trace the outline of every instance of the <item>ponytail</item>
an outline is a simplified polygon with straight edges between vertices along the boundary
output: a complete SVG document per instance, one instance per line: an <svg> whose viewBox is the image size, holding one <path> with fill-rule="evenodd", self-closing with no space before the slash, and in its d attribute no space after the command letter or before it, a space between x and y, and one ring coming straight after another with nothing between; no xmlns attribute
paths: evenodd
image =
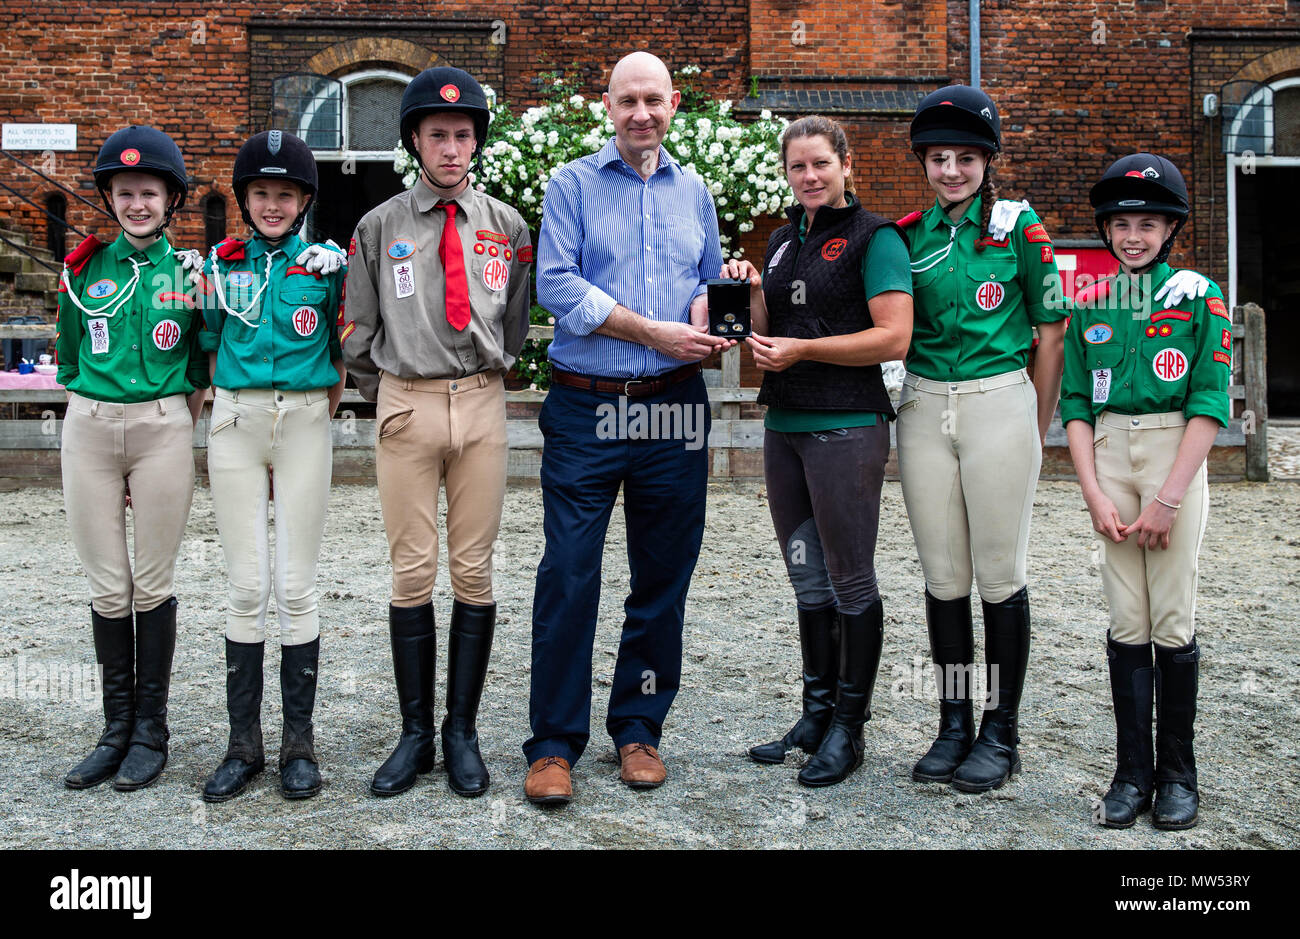
<svg viewBox="0 0 1300 939"><path fill-rule="evenodd" d="M988 228L992 209L998 198L997 188L992 177L992 159L991 157L979 193L979 197L981 201L980 225L976 243L977 252L983 252L985 245L985 239L988 235Z"/></svg>

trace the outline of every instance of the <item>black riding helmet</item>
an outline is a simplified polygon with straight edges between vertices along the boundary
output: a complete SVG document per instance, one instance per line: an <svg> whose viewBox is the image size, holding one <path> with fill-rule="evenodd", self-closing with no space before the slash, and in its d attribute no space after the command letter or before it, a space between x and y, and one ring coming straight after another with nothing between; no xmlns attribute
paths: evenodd
<svg viewBox="0 0 1300 939"><path fill-rule="evenodd" d="M991 98L979 88L962 85L951 85L929 93L918 105L910 127L910 138L913 151L919 153L929 146L968 146L980 148L990 153L1000 152L1001 147L999 114Z"/></svg>
<svg viewBox="0 0 1300 939"><path fill-rule="evenodd" d="M232 186L244 220L249 225L257 230L247 208L246 192L250 183L260 178L292 181L303 187L309 196L307 203L297 217L285 237L295 234L300 228L318 189L318 174L314 156L309 146L300 138L282 130L272 130L255 134L241 147L235 159L232 176Z"/></svg>
<svg viewBox="0 0 1300 939"><path fill-rule="evenodd" d="M161 226L154 234L160 234L169 223L175 211L182 207L188 193L188 178L182 154L176 143L165 133L153 127L133 125L115 132L107 139L99 151L93 172L93 178L110 213L115 216L109 194L111 178L119 172L134 171L151 174L163 179L170 193L179 195L169 206Z"/></svg>
<svg viewBox="0 0 1300 939"><path fill-rule="evenodd" d="M1163 215L1173 220L1173 228L1153 263L1158 264L1168 259L1174 240L1191 212L1186 184L1178 168L1166 158L1150 153L1138 153L1121 158L1110 165L1090 191L1090 201L1094 208L1096 224L1109 251L1119 260L1105 229L1105 221L1112 215L1124 213L1147 213Z"/></svg>
<svg viewBox="0 0 1300 939"><path fill-rule="evenodd" d="M476 168L487 138L490 111L485 93L477 80L463 70L452 67L436 67L424 70L411 80L403 93L400 109L400 132L402 145L416 160L423 172L424 168L411 137L422 118L428 114L442 112L459 112L470 117L474 126L476 139L471 168Z"/></svg>

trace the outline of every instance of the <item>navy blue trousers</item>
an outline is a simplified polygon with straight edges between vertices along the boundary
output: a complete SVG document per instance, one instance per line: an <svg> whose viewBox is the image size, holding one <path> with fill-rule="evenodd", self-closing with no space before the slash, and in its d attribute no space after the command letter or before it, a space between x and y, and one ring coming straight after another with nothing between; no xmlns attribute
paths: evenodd
<svg viewBox="0 0 1300 939"><path fill-rule="evenodd" d="M629 412L663 417L673 405L681 416L689 407L691 439L631 439L639 430L628 420L626 435L612 412L620 408L620 396L552 385L538 420L545 439L541 471L546 546L536 577L533 613L530 721L532 736L522 747L529 763L547 756L560 756L575 765L589 741L593 648L600 591L602 555L611 512L622 484L631 582L605 725L617 748L638 741L656 746L680 681L684 606L704 530L708 465L709 406L704 382L698 375L657 395L623 401Z"/></svg>

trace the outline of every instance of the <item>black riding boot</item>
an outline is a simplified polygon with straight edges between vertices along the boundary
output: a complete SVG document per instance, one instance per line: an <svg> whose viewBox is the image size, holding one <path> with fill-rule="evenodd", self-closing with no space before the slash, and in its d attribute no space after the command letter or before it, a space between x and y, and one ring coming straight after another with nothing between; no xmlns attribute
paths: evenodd
<svg viewBox="0 0 1300 939"><path fill-rule="evenodd" d="M101 687L106 726L94 750L65 776L65 786L75 789L90 788L113 776L124 759L134 723L134 662L133 619L130 615L120 618L108 618L96 613L92 606L91 615L96 658L101 668Z"/></svg>
<svg viewBox="0 0 1300 939"><path fill-rule="evenodd" d="M1001 603L982 602L985 623L987 686L991 694L996 689L996 707L985 706L978 735L970 753L954 773L952 783L955 788L967 792L980 792L1001 787L1022 766L1018 752L1018 709L1026 674L1030 641L1030 617L1027 587L1023 587Z"/></svg>
<svg viewBox="0 0 1300 939"><path fill-rule="evenodd" d="M806 786L817 787L839 783L861 764L864 750L863 726L870 718L870 702L883 646L883 605L878 596L862 613L840 615L840 649L838 693L832 720L815 754L798 774L798 782Z"/></svg>
<svg viewBox="0 0 1300 939"><path fill-rule="evenodd" d="M202 796L208 802L224 802L242 793L251 780L264 769L263 741L260 718L263 689L263 670L264 642L240 643L227 638L225 642L227 667L227 701L230 729L228 748L222 762L205 784Z"/></svg>
<svg viewBox="0 0 1300 939"><path fill-rule="evenodd" d="M1107 635L1107 655L1116 725L1117 767L1112 783L1102 801L1099 822L1102 826L1120 829L1132 827L1138 815L1151 808L1154 768L1154 756L1152 746L1152 715L1154 675L1150 643L1138 644L1119 643Z"/></svg>
<svg viewBox="0 0 1300 939"><path fill-rule="evenodd" d="M279 760L282 793L286 799L310 798L320 791L322 782L314 751L314 739L312 719L317 682L320 640L318 636L307 643L281 647L282 656L280 676L282 693L283 727Z"/></svg>
<svg viewBox="0 0 1300 939"><path fill-rule="evenodd" d="M402 733L396 748L375 774L370 787L377 796L393 796L413 787L418 774L428 773L433 769L435 757L433 699L435 656L436 652L434 614L432 602L416 607L406 608L389 605L390 635L397 692L402 720Z"/></svg>
<svg viewBox="0 0 1300 939"><path fill-rule="evenodd" d="M476 718L490 657L497 608L495 603L483 606L465 604L453 600L450 628L448 678L446 699L447 714L441 726L445 764L450 788L460 796L475 797L487 792L490 778L479 751Z"/></svg>
<svg viewBox="0 0 1300 939"><path fill-rule="evenodd" d="M1179 830L1194 827L1197 822L1199 799L1193 747L1193 735L1198 687L1199 648L1194 640L1183 648L1166 648L1155 643L1156 681L1156 789L1152 819L1155 827L1164 830Z"/></svg>
<svg viewBox="0 0 1300 939"><path fill-rule="evenodd" d="M169 734L166 719L171 669L176 637L177 600L172 596L153 610L135 613L136 669L135 720L127 753L120 766L113 784L118 791L134 791L149 785L159 776L166 764Z"/></svg>
<svg viewBox="0 0 1300 939"><path fill-rule="evenodd" d="M780 740L752 747L747 753L758 763L781 764L788 750L798 748L810 755L815 753L830 723L834 711L838 672L839 642L839 622L836 607L832 605L818 610L797 610L803 671L802 716Z"/></svg>
<svg viewBox="0 0 1300 939"><path fill-rule="evenodd" d="M922 782L950 782L956 769L969 753L975 738L972 697L974 659L972 613L969 596L948 600L940 600L932 596L927 589L925 593L926 618L940 701L939 733L927 752L913 767L912 779Z"/></svg>

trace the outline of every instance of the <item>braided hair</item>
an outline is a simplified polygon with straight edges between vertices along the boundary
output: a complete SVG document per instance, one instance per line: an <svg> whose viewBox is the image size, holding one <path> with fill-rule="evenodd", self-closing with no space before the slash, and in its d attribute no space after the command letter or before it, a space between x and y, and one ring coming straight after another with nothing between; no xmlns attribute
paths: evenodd
<svg viewBox="0 0 1300 939"><path fill-rule="evenodd" d="M997 187L993 180L993 165L997 154L990 154L983 181L978 193L978 197L981 201L981 220L975 248L979 252L983 252L986 246L984 239L987 235L990 218L992 209L998 198Z"/></svg>

